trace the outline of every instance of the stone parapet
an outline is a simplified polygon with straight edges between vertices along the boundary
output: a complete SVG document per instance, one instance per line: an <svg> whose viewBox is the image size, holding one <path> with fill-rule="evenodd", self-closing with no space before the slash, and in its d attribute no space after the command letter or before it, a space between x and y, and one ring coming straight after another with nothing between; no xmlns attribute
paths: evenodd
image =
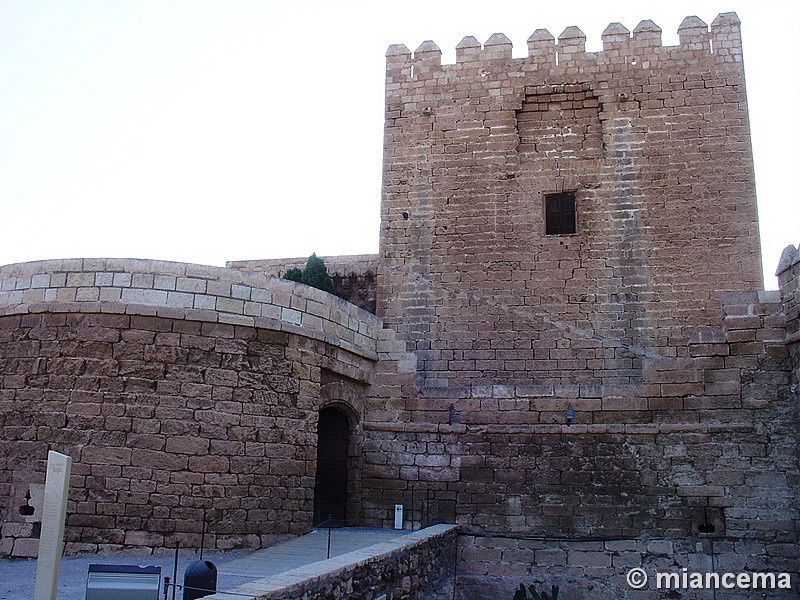
<svg viewBox="0 0 800 600"><path fill-rule="evenodd" d="M694 62L704 59L722 62L742 63L742 49L740 23L736 13L722 13L717 16L710 27L696 16L686 17L678 29L680 43L676 46L663 46L661 39L662 29L650 20L643 20L631 32L620 23L611 23L602 34L603 48L601 52L586 52L586 35L576 26L567 27L556 39L547 29L537 29L527 41L528 57L512 60L512 43L503 33L495 33L482 45L472 36L465 37L457 47L456 66L479 66L495 67L499 61L511 62L524 67L543 66L560 67L565 73L582 71L587 72L612 66L630 71L645 70L668 61ZM427 40L412 53L404 44L391 45L387 51L387 71L393 74L410 78L437 78L437 70L451 65L441 65L441 50L433 41Z"/></svg>
<svg viewBox="0 0 800 600"><path fill-rule="evenodd" d="M328 293L303 285L257 273L209 266L161 261L122 259L74 259L31 262L0 267L0 314L15 314L49 312L121 312L129 314L151 314L191 320L223 323L287 331L322 341L373 359L377 359L377 337L383 323L373 315Z"/></svg>

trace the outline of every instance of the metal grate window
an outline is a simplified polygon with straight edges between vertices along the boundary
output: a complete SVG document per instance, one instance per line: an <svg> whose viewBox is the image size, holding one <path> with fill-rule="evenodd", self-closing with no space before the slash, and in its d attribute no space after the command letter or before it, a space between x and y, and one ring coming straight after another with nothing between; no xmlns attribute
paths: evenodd
<svg viewBox="0 0 800 600"><path fill-rule="evenodd" d="M565 192L556 194L545 194L545 209L546 235L553 235L576 234L576 197L574 192Z"/></svg>

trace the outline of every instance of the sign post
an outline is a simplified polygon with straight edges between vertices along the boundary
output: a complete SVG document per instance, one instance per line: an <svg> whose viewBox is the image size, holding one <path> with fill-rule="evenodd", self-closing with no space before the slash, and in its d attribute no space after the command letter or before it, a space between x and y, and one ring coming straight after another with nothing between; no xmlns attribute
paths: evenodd
<svg viewBox="0 0 800 600"><path fill-rule="evenodd" d="M38 555L34 594L33 600L55 600L60 560L63 552L63 537L65 524L66 508L72 459L68 456L49 450L42 515L42 523Z"/></svg>
<svg viewBox="0 0 800 600"><path fill-rule="evenodd" d="M394 529L399 530L403 529L403 504L395 504L394 523Z"/></svg>

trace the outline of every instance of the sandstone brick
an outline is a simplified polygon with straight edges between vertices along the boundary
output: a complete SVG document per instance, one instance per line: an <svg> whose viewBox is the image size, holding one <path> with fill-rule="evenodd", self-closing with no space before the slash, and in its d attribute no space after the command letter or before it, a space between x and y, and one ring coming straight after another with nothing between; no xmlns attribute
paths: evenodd
<svg viewBox="0 0 800 600"><path fill-rule="evenodd" d="M13 541L13 547L10 554L15 557L26 558L34 558L38 556L39 548L39 540L30 538L18 538Z"/></svg>
<svg viewBox="0 0 800 600"><path fill-rule="evenodd" d="M190 471L200 473L224 473L228 471L229 467L229 459L224 456L194 456L189 458L188 467Z"/></svg>
<svg viewBox="0 0 800 600"><path fill-rule="evenodd" d="M184 456L142 449L132 449L131 460L131 464L135 466L156 469L164 469L172 471L185 469L188 464L188 459Z"/></svg>
<svg viewBox="0 0 800 600"><path fill-rule="evenodd" d="M129 531L125 533L124 544L130 546L162 547L164 543L164 536L160 534L143 531Z"/></svg>
<svg viewBox="0 0 800 600"><path fill-rule="evenodd" d="M181 454L202 455L207 454L210 446L210 440L203 438L184 436L176 436L172 437L168 437L166 441L166 452L171 453Z"/></svg>
<svg viewBox="0 0 800 600"><path fill-rule="evenodd" d="M578 567L582 567L611 566L611 556L604 552L582 551L571 551L569 554L569 564Z"/></svg>
<svg viewBox="0 0 800 600"><path fill-rule="evenodd" d="M33 523L21 523L7 522L3 524L2 531L3 538L29 538L33 537L33 532L34 528Z"/></svg>
<svg viewBox="0 0 800 600"><path fill-rule="evenodd" d="M88 464L101 464L124 465L130 464L131 458L131 449L125 448L90 447L83 448L80 455L81 461Z"/></svg>

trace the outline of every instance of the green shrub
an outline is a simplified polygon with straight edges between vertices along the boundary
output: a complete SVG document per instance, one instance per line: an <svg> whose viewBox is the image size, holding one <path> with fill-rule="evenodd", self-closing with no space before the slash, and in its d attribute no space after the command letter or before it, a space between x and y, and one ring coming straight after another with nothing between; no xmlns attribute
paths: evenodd
<svg viewBox="0 0 800 600"><path fill-rule="evenodd" d="M283 278L287 280L298 282L302 282L303 272L300 268L291 268L284 273Z"/></svg>

